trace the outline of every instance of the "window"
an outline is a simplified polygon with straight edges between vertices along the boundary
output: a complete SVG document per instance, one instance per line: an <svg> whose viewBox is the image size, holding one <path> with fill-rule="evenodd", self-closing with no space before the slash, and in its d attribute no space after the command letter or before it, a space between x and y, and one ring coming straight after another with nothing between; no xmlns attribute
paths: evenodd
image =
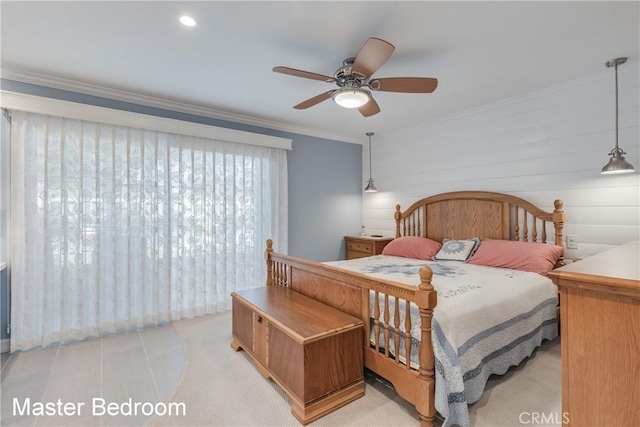
<svg viewBox="0 0 640 427"><path fill-rule="evenodd" d="M15 190L12 205L13 252L12 261L12 351L99 335L229 309L231 291L262 286L266 276L263 253L266 239L273 238L286 249L287 214L286 150L151 130L15 111L12 117L12 186Z"/></svg>

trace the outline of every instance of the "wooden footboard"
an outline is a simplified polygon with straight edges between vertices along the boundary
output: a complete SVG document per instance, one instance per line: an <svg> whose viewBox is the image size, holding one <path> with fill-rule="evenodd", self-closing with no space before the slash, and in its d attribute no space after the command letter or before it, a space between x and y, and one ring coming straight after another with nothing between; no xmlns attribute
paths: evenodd
<svg viewBox="0 0 640 427"><path fill-rule="evenodd" d="M359 318L364 321L364 361L366 367L391 382L400 396L415 406L419 414L421 426L432 426L435 414L435 391L434 358L431 336L433 311L437 303L437 295L431 283L433 273L429 267L423 266L420 270L420 285L414 287L391 281L380 280L320 263L276 253L272 249L272 241L268 239L266 252L267 272L267 286L284 286ZM420 324L420 343L418 369L413 368L410 363L402 363L398 356L402 347L406 355L411 355L412 339L411 332L412 315L410 307L413 302L419 308ZM374 300L373 312L371 305L371 294ZM373 343L371 343L371 328L373 328ZM371 322L372 312L375 320Z"/></svg>

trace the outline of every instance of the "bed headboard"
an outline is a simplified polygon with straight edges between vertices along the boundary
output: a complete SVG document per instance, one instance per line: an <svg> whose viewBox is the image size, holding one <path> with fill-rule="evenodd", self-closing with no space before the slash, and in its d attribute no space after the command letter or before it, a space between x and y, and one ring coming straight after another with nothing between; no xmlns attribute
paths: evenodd
<svg viewBox="0 0 640 427"><path fill-rule="evenodd" d="M565 218L562 200L554 200L554 212L546 212L523 199L510 195L492 192L472 191L459 191L439 194L425 198L416 202L402 213L400 205L396 205L395 219L396 223L396 237L407 236L422 236L441 242L444 238L453 239L468 239L474 237L507 240L515 240L545 243L549 240L557 245L563 246L563 229ZM548 240L548 234L552 235Z"/></svg>

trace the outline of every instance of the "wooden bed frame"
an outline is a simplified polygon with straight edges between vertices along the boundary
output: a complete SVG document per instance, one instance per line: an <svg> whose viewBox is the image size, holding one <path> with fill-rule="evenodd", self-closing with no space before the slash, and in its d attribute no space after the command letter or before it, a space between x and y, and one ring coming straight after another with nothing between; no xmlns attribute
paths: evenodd
<svg viewBox="0 0 640 427"><path fill-rule="evenodd" d="M434 355L431 337L431 321L437 302L437 293L431 282L433 273L427 265L420 268L420 284L416 287L375 278L323 264L273 252L272 241L268 239L266 252L267 274L267 286L285 286L354 316L362 318L364 322L364 359L365 367L391 382L400 396L415 406L422 426L432 426L436 412L435 398ZM453 239L484 238L529 241L547 243L547 226L552 227L553 243L562 247L564 216L562 200L554 200L554 212L546 212L519 197L491 192L464 191L439 194L419 200L403 212L397 204L394 217L396 238L403 236L421 236L440 241L445 238ZM393 357L389 349L395 349L395 355L402 344L406 354L411 354L411 336L407 333L401 343L399 311L405 310L405 331L411 331L411 317L409 307L412 302L419 307L421 327L419 358L419 368L415 369ZM383 321L374 320L372 327L370 320L370 291L375 293L375 318L380 319L379 301L383 306ZM395 305L393 320L389 315L389 296ZM370 345L370 330L373 327L375 344ZM380 330L383 338L380 343Z"/></svg>

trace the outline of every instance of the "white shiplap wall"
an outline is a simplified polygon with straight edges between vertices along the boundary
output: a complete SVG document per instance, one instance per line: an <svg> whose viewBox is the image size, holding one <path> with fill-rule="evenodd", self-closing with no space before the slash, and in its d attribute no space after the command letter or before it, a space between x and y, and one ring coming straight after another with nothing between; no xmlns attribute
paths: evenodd
<svg viewBox="0 0 640 427"><path fill-rule="evenodd" d="M636 62L619 67L619 146L627 152L626 159L636 167L635 174L606 176L599 173L609 158L608 154L615 144L615 98L613 70L609 69L589 77L434 122L424 124L391 133L376 135L372 142L373 177L381 192L364 194L363 221L367 232L394 236L393 211L398 202L404 209L420 198L444 192L464 190L495 191L519 196L546 210L552 211L554 199L562 199L567 217L565 234L578 235L578 250L566 250L567 257L583 257L629 241L640 239L640 108L640 73ZM363 180L369 179L367 146L363 151Z"/></svg>

